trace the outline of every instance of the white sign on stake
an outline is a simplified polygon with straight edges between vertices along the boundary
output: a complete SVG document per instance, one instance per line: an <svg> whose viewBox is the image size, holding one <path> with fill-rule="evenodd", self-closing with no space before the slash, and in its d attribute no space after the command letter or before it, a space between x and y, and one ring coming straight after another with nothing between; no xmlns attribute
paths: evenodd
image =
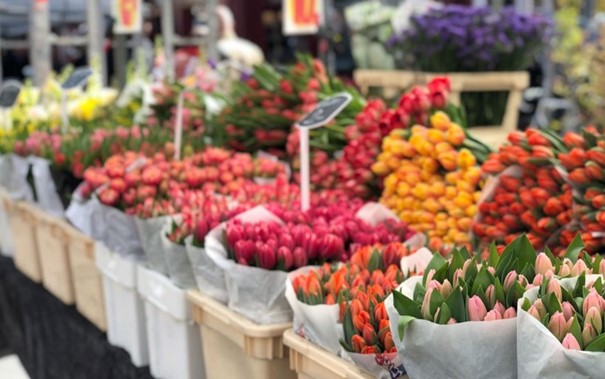
<svg viewBox="0 0 605 379"><path fill-rule="evenodd" d="M309 136L309 130L321 127L327 124L335 118L351 101L352 97L349 93L343 92L320 102L313 111L308 114L300 121L296 124L300 132L300 164L301 176L300 180L301 190L301 208L304 212L310 208L310 159Z"/></svg>
<svg viewBox="0 0 605 379"><path fill-rule="evenodd" d="M175 130L174 141L175 150L174 159L179 161L181 158L182 142L183 124L184 90L179 93L177 104L177 109Z"/></svg>

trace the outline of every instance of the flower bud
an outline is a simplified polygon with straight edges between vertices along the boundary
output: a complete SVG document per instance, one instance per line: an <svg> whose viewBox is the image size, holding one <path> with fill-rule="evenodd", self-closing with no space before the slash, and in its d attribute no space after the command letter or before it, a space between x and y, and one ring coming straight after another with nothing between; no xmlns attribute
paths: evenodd
<svg viewBox="0 0 605 379"><path fill-rule="evenodd" d="M569 330L571 326L571 320L566 321L564 316L562 312L556 311L551 317L549 322L547 326L550 331L561 341L565 336Z"/></svg>
<svg viewBox="0 0 605 379"><path fill-rule="evenodd" d="M601 275L605 275L605 259L602 259L599 264L599 274Z"/></svg>
<svg viewBox="0 0 605 379"><path fill-rule="evenodd" d="M505 291L509 291L512 287L517 279L517 275L516 271L512 270L514 271L509 272L506 276L503 284L503 288Z"/></svg>
<svg viewBox="0 0 605 379"><path fill-rule="evenodd" d="M280 264L283 268L284 270L288 271L293 266L294 260L292 252L288 247L282 246L277 250L277 259Z"/></svg>
<svg viewBox="0 0 605 379"><path fill-rule="evenodd" d="M584 328L581 335L584 346L586 346L592 342L596 337L598 334L595 330L595 329L591 324L587 323L585 323Z"/></svg>
<svg viewBox="0 0 605 379"><path fill-rule="evenodd" d="M502 318L505 319L515 318L517 315L517 313L514 307L509 307L504 313Z"/></svg>
<svg viewBox="0 0 605 379"><path fill-rule="evenodd" d="M362 333L365 340L368 345L375 345L377 342L377 335L374 329L370 323L368 323L364 325Z"/></svg>
<svg viewBox="0 0 605 379"><path fill-rule="evenodd" d="M464 274L462 270L461 269L457 269L454 273L453 278L453 285L454 287L458 287L460 283L459 282L460 278L464 279Z"/></svg>
<svg viewBox="0 0 605 379"><path fill-rule="evenodd" d="M517 280L522 287L527 287L529 283L527 279L524 275L520 274L519 276L518 274Z"/></svg>
<svg viewBox="0 0 605 379"><path fill-rule="evenodd" d="M358 332L363 332L365 325L367 325L370 321L370 316L368 312L364 310L360 311L357 315L353 316L353 325Z"/></svg>
<svg viewBox="0 0 605 379"><path fill-rule="evenodd" d="M556 296L560 303L562 300L562 292L561 287L558 281L554 279L550 279L547 286L547 291L548 293L552 293Z"/></svg>
<svg viewBox="0 0 605 379"><path fill-rule="evenodd" d="M447 323L449 325L456 324L457 322L454 318L450 318Z"/></svg>
<svg viewBox="0 0 605 379"><path fill-rule="evenodd" d="M303 248L301 247L296 247L293 252L293 263L294 267L298 268L301 267L306 266L308 262L307 257Z"/></svg>
<svg viewBox="0 0 605 379"><path fill-rule="evenodd" d="M443 298L446 299L448 298L452 291L452 286L449 281L450 280L445 279L441 287L440 292Z"/></svg>
<svg viewBox="0 0 605 379"><path fill-rule="evenodd" d="M486 308L482 301L479 297L475 295L467 300L467 312L469 321L483 321L487 313Z"/></svg>
<svg viewBox="0 0 605 379"><path fill-rule="evenodd" d="M583 272L587 272L588 274L588 268L585 262L581 259L579 259L574 265L572 269L571 270L571 276L578 276Z"/></svg>
<svg viewBox="0 0 605 379"><path fill-rule="evenodd" d="M487 299L488 305L489 309L493 308L496 301L495 296L495 288L493 284L490 284L486 289L485 294Z"/></svg>
<svg viewBox="0 0 605 379"><path fill-rule="evenodd" d="M501 315L503 315L505 311L505 308L503 304L498 301L497 300L494 306L493 305L493 310L495 310Z"/></svg>
<svg viewBox="0 0 605 379"><path fill-rule="evenodd" d="M603 309L601 305L602 303L602 299L598 294L596 291L592 290L591 291L586 297L584 300L582 307L583 315L586 316L588 311L591 307L595 307L601 313Z"/></svg>
<svg viewBox="0 0 605 379"><path fill-rule="evenodd" d="M542 284L544 277L542 274L537 274L534 279L532 283L533 286L540 286Z"/></svg>
<svg viewBox="0 0 605 379"><path fill-rule="evenodd" d="M562 342L563 347L567 349L576 350L581 350L579 343L576 339L571 333L567 333Z"/></svg>
<svg viewBox="0 0 605 379"><path fill-rule="evenodd" d="M501 320L502 318L502 316L498 311L494 310L490 310L486 315L483 321L492 321Z"/></svg>
<svg viewBox="0 0 605 379"><path fill-rule="evenodd" d="M601 315L601 313L599 309L595 307L590 307L585 315L585 322L584 320L585 325L587 324L591 324L594 328L598 335L603 331L603 321Z"/></svg>
<svg viewBox="0 0 605 379"><path fill-rule="evenodd" d="M568 266L564 264L560 267L559 272L559 276L563 278L565 277L569 277L571 274L571 268Z"/></svg>
<svg viewBox="0 0 605 379"><path fill-rule="evenodd" d="M366 345L366 342L362 336L356 334L352 336L351 343L352 347L355 352L360 353Z"/></svg>
<svg viewBox="0 0 605 379"><path fill-rule="evenodd" d="M540 319L544 317L547 312L542 300L543 299L537 299L534 303L533 305L538 312L539 312L540 318Z"/></svg>
<svg viewBox="0 0 605 379"><path fill-rule="evenodd" d="M426 292L421 306L421 313L423 317L427 320L433 320L433 317L430 311L430 299L432 292L434 289L433 288L429 288Z"/></svg>
<svg viewBox="0 0 605 379"><path fill-rule="evenodd" d="M432 279L436 272L435 269L431 269L427 274L426 281L426 283L428 283L432 281Z"/></svg>
<svg viewBox="0 0 605 379"><path fill-rule="evenodd" d="M537 319L537 320L541 322L541 318L539 313L537 309L536 309L533 304L528 310L527 312L532 316Z"/></svg>
<svg viewBox="0 0 605 379"><path fill-rule="evenodd" d="M569 302L566 301L562 303L562 310L566 320L568 320L574 315L575 311L573 307Z"/></svg>
<svg viewBox="0 0 605 379"><path fill-rule="evenodd" d="M535 263L535 270L537 274L541 274L544 275L550 270L554 270L554 267L548 256L544 253L540 253L536 258Z"/></svg>

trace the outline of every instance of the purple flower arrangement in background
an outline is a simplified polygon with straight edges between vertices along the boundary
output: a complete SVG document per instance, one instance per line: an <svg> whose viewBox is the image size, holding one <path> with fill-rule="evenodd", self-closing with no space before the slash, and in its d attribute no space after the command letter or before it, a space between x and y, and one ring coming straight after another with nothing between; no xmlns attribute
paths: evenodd
<svg viewBox="0 0 605 379"><path fill-rule="evenodd" d="M404 59L404 66L431 72L500 71L524 70L531 65L534 57L547 41L551 27L550 21L542 16L521 14L508 6L497 12L488 7L471 7L455 5L451 5L431 9L425 14L413 16L410 27L400 35L393 36L387 43L393 48L401 52Z"/></svg>

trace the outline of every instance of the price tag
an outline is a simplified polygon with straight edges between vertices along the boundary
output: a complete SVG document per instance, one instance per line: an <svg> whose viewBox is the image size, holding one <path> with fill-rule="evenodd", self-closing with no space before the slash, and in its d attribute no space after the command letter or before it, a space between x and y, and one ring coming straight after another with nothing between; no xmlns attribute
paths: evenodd
<svg viewBox="0 0 605 379"><path fill-rule="evenodd" d="M302 128L314 129L325 125L334 119L350 102L352 100L352 96L348 93L341 93L325 100L321 101L314 110L305 116L297 125Z"/></svg>
<svg viewBox="0 0 605 379"><path fill-rule="evenodd" d="M21 85L18 81L14 80L9 80L4 83L0 88L0 108L12 108L16 102L18 97L21 90Z"/></svg>
<svg viewBox="0 0 605 379"><path fill-rule="evenodd" d="M93 73L93 71L88 67L80 67L75 70L67 79L62 85L63 90L67 90L82 86L85 84Z"/></svg>
<svg viewBox="0 0 605 379"><path fill-rule="evenodd" d="M301 187L301 209L304 211L310 208L310 163L309 130L321 127L325 125L331 121L349 104L352 99L351 95L347 93L341 93L320 102L314 110L308 114L297 124L300 134L300 163L301 177L300 181Z"/></svg>

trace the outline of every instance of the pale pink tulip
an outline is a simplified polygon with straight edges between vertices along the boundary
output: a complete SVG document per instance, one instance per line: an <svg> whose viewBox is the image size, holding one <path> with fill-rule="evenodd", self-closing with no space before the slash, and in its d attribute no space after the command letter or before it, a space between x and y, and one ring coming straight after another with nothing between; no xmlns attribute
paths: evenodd
<svg viewBox="0 0 605 379"><path fill-rule="evenodd" d="M430 288L426 291L421 307L421 312L423 317L427 320L432 320L433 318L430 312L430 298L432 293L434 289Z"/></svg>
<svg viewBox="0 0 605 379"><path fill-rule="evenodd" d="M540 319L544 317L547 312L545 307L542 301L542 299L537 299L534 303L533 305L539 313L540 317Z"/></svg>
<svg viewBox="0 0 605 379"><path fill-rule="evenodd" d="M562 312L556 311L551 317L549 322L547 326L550 331L561 341L565 336L570 329L572 320L568 320L566 321L564 316Z"/></svg>
<svg viewBox="0 0 605 379"><path fill-rule="evenodd" d="M553 277L554 276L554 272L551 270L550 270L545 273L547 274L544 274L544 278L549 279Z"/></svg>
<svg viewBox="0 0 605 379"><path fill-rule="evenodd" d="M456 324L457 322L454 318L450 318L447 323L449 325Z"/></svg>
<svg viewBox="0 0 605 379"><path fill-rule="evenodd" d="M522 285L520 286L524 287L524 288L528 286L529 282L525 276L521 274L519 276L518 274L517 281Z"/></svg>
<svg viewBox="0 0 605 379"><path fill-rule="evenodd" d="M601 315L601 311L596 307L590 307L585 315L585 320L584 325L588 324L592 325L597 333L597 334L601 334L603 330L603 321Z"/></svg>
<svg viewBox="0 0 605 379"><path fill-rule="evenodd" d="M554 270L554 267L548 256L544 253L540 253L536 258L535 263L535 270L537 274L541 274L544 275L550 270Z"/></svg>
<svg viewBox="0 0 605 379"><path fill-rule="evenodd" d="M487 269L488 272L495 276L496 274L496 269L493 267L489 266Z"/></svg>
<svg viewBox="0 0 605 379"><path fill-rule="evenodd" d="M583 272L585 272L590 273L587 271L589 271L587 266L585 262L581 259L579 259L574 265L572 269L571 270L571 276L578 276Z"/></svg>
<svg viewBox="0 0 605 379"><path fill-rule="evenodd" d="M501 320L502 318L502 316L498 311L494 310L490 310L486 315L483 321L492 321Z"/></svg>
<svg viewBox="0 0 605 379"><path fill-rule="evenodd" d="M528 310L528 314L529 314L535 318L539 321L541 321L541 318L539 313L537 309L536 309L533 304Z"/></svg>
<svg viewBox="0 0 605 379"><path fill-rule="evenodd" d="M571 275L571 269L570 267L566 265L562 265L559 270L559 276L562 277L567 277Z"/></svg>
<svg viewBox="0 0 605 379"><path fill-rule="evenodd" d="M568 320L574 315L575 311L573 307L568 301L562 303L562 309L566 320Z"/></svg>
<svg viewBox="0 0 605 379"><path fill-rule="evenodd" d="M448 298L451 293L453 288L452 287L451 283L446 278L443 283L441 287L440 292L443 298L446 299Z"/></svg>
<svg viewBox="0 0 605 379"><path fill-rule="evenodd" d="M516 271L512 270L514 271L509 272L505 278L503 285L504 290L507 291L511 289L517 279L517 275Z"/></svg>
<svg viewBox="0 0 605 379"><path fill-rule="evenodd" d="M563 347L567 349L576 350L581 350L579 343L576 339L571 333L567 333L565 337L562 342Z"/></svg>
<svg viewBox="0 0 605 379"><path fill-rule="evenodd" d="M604 275L605 275L605 259L604 259L600 261L599 266L599 274Z"/></svg>
<svg viewBox="0 0 605 379"><path fill-rule="evenodd" d="M544 277L542 274L537 274L534 279L532 283L535 286L540 286L542 284Z"/></svg>
<svg viewBox="0 0 605 379"><path fill-rule="evenodd" d="M582 332L582 341L584 345L585 346L586 346L595 339L598 334L595 329L591 324L587 323L586 323Z"/></svg>
<svg viewBox="0 0 605 379"><path fill-rule="evenodd" d="M462 270L461 269L457 269L454 273L453 278L453 285L454 287L458 287L459 285L459 281L460 279L464 279L464 274Z"/></svg>
<svg viewBox="0 0 605 379"><path fill-rule="evenodd" d="M482 301L479 297L476 295L468 299L467 306L467 312L469 321L483 321L487 313L486 308Z"/></svg>
<svg viewBox="0 0 605 379"><path fill-rule="evenodd" d="M595 307L601 312L603 311L602 304L603 299L599 295L593 288L584 300L582 308L583 314L584 315L586 315L588 311L591 307Z"/></svg>
<svg viewBox="0 0 605 379"><path fill-rule="evenodd" d="M495 288L493 284L491 284L486 288L485 293L487 299L488 305L489 308L493 308L496 300L495 296Z"/></svg>
<svg viewBox="0 0 605 379"><path fill-rule="evenodd" d="M503 317L503 319L507 319L514 318L517 316L517 313L514 307L510 307L504 312Z"/></svg>
<svg viewBox="0 0 605 379"><path fill-rule="evenodd" d="M498 301L497 300L493 307L493 310L495 310L501 315L503 315L505 311L505 308L503 304Z"/></svg>
<svg viewBox="0 0 605 379"><path fill-rule="evenodd" d="M426 281L426 283L428 283L432 281L432 279L436 272L435 269L431 269L427 274Z"/></svg>
<svg viewBox="0 0 605 379"><path fill-rule="evenodd" d="M548 282L547 291L547 292L552 293L556 296L559 301L559 303L562 299L562 292L561 287L558 281L553 279Z"/></svg>

